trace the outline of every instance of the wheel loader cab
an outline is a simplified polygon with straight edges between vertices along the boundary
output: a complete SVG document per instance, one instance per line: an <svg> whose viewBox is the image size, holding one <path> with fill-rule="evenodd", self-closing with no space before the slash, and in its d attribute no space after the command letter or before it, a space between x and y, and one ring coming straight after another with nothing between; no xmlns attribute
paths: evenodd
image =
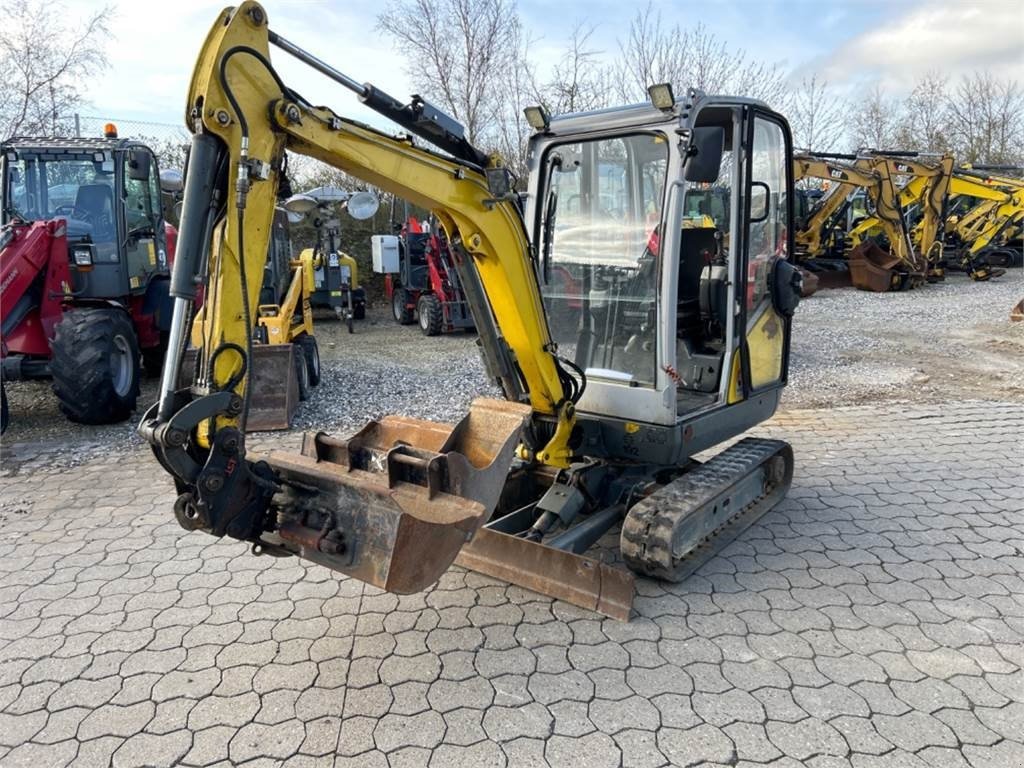
<svg viewBox="0 0 1024 768"><path fill-rule="evenodd" d="M776 264L791 252L790 136L785 122L758 101L694 95L668 112L646 105L556 118L531 141L531 193L527 208L550 330L561 356L570 359L586 378L586 387L577 409L589 443L602 445L610 453L669 463L683 459L727 429L738 432L772 414L786 375L789 297L784 289L773 303L772 288ZM734 419L701 418L728 406L734 406Z"/></svg>
<svg viewBox="0 0 1024 768"><path fill-rule="evenodd" d="M115 299L128 295L145 293L152 278L168 271L166 235L160 205L159 172L156 160L149 149L135 141L106 138L15 138L2 146L3 206L0 221L65 219L74 292L82 297Z"/></svg>

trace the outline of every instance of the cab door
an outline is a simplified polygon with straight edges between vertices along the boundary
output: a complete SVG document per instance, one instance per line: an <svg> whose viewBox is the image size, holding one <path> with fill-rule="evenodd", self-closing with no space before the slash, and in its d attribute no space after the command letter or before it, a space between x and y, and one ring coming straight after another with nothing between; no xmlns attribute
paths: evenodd
<svg viewBox="0 0 1024 768"><path fill-rule="evenodd" d="M134 293L145 289L153 275L167 272L168 268L162 218L158 170L156 160L147 150L137 148L126 152L123 164L123 182L125 259L130 292Z"/></svg>
<svg viewBox="0 0 1024 768"><path fill-rule="evenodd" d="M786 260L792 252L792 154L790 133L786 123L772 114L751 110L746 132L745 197L743 203L744 229L747 234L744 245L746 267L738 282L743 291L739 297L741 321L745 334L741 346L743 394L733 391L731 399L744 399L752 393L781 386L786 380L788 369L790 319L779 312L773 301L772 282L778 260Z"/></svg>

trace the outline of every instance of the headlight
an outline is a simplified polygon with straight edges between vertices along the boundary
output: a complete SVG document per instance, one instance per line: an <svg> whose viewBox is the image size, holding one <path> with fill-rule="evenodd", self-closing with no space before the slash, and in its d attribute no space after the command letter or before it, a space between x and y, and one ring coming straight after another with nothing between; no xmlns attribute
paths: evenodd
<svg viewBox="0 0 1024 768"><path fill-rule="evenodd" d="M91 266L93 262L92 253L92 249L88 247L75 247L73 250L73 255L74 263L79 266Z"/></svg>

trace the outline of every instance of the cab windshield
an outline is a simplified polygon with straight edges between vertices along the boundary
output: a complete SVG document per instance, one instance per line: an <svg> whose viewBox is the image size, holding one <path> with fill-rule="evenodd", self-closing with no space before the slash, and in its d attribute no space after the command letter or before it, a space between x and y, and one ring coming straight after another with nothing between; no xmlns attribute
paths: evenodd
<svg viewBox="0 0 1024 768"><path fill-rule="evenodd" d="M4 193L3 218L5 222L17 218L28 221L63 218L67 220L69 237L76 238L88 236L96 243L116 242L116 227L114 213L114 160L97 159L94 153L49 155L40 153L22 153L14 159L8 158Z"/></svg>
<svg viewBox="0 0 1024 768"><path fill-rule="evenodd" d="M669 148L662 134L640 134L556 145L545 152L539 238L543 297L551 331L562 355L569 358L592 379L603 379L636 385L653 386L656 371L655 316L657 305L659 223L662 211Z"/></svg>

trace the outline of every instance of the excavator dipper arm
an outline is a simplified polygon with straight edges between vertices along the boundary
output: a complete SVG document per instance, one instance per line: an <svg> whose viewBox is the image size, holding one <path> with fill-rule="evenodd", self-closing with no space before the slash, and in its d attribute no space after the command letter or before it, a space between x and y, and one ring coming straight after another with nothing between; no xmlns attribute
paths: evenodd
<svg viewBox="0 0 1024 768"><path fill-rule="evenodd" d="M264 8L252 1L223 11L206 38L191 81L185 117L193 132L172 288L176 306L159 399L138 427L175 481L179 495L174 511L182 526L252 542L254 550L303 556L394 592L415 592L435 582L493 511L514 457L559 469L569 464L579 383L565 372L550 339L526 233L505 168L467 143L460 126L417 97L407 106L369 85L360 85L269 30ZM348 440L308 435L300 454L276 452L257 462L245 455L245 421L252 380L253 336L262 273L286 150L311 156L434 212L446 230L481 338L489 372L502 386L508 402L478 399L455 427L392 416L373 422ZM358 93L364 103L447 152L448 156L417 147L409 137L392 137L305 101L283 83L270 61L273 44ZM194 380L188 387L178 387L189 324L198 349ZM198 286L204 286L204 304L192 320Z"/></svg>

